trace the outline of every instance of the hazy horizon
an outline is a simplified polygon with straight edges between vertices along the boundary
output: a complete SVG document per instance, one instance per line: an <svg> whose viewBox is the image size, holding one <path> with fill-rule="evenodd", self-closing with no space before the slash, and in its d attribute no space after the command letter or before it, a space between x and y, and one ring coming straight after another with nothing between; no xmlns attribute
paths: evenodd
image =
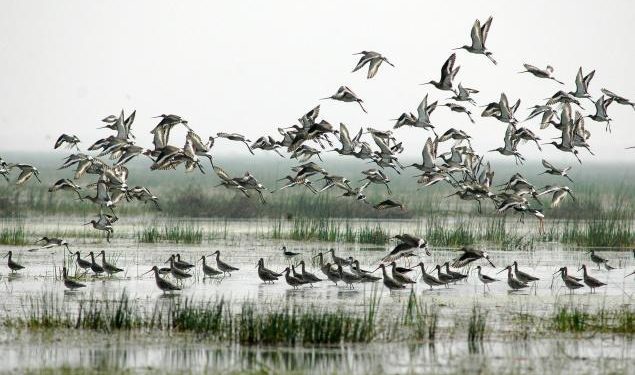
<svg viewBox="0 0 635 375"><path fill-rule="evenodd" d="M176 113L189 120L191 127L204 137L223 131L243 133L253 140L263 134L277 135L276 127L293 125L301 115L321 103L320 117L336 125L344 121L353 132L361 126L390 129L401 112L414 112L426 92L432 100L448 98L448 94L418 83L438 79L440 67L455 47L470 43L470 27L476 18L494 17L487 44L500 64L496 67L483 56L457 51L457 64L462 66L456 81L482 91L475 96L479 106L497 100L503 90L512 101L523 98L518 117L524 119L530 107L560 89L573 91L576 72L581 65L585 73L597 69L590 90L595 99L603 86L626 97L635 98L635 78L629 72L635 36L630 32L635 16L630 1L612 2L610 7L592 1L512 3L504 2L458 2L449 7L421 2L408 2L386 5L363 2L318 3L275 2L275 6L258 2L212 4L205 2L111 2L107 4L62 1L38 3L38 11L33 11L30 2L9 1L0 17L0 43L6 52L0 66L5 73L0 114L0 153L19 150L34 151L50 150L61 133L77 134L83 149L112 132L99 128L101 118L124 109L127 113L138 110L133 131L140 145L151 146L150 129L158 122L150 117L163 113ZM606 134L604 124L585 120L593 135L589 140L596 157L581 149L583 162L635 161L635 150L623 149L635 145L635 110L615 103L609 109L614 132ZM431 117L441 132L453 126L472 134L477 153L501 146L506 126L492 118L480 118L480 108L472 108L478 124L471 124L464 115L439 107ZM351 73L361 50L376 50L387 56L397 67L383 65L375 78L367 80L363 71ZM430 133L422 129L396 129L395 134L407 147L403 157L415 159ZM546 145L542 154L532 143L518 147L523 155L533 161L543 157L560 164L579 165L575 159ZM369 113L365 115L356 104L317 100L334 93L340 85L349 85L364 101ZM553 65L556 75L565 85L519 73L524 62L538 66ZM249 154L241 145L219 139L212 152L220 155ZM537 119L524 123L546 141L559 134L554 128L539 132ZM171 144L183 145L183 130L172 133ZM585 109L595 112L590 101L583 101ZM501 159L490 153L488 159Z"/></svg>

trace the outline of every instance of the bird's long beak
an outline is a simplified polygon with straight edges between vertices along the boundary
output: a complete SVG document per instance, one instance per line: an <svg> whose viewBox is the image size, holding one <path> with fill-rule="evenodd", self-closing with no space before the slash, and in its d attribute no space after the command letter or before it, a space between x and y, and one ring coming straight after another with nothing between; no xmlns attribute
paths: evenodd
<svg viewBox="0 0 635 375"><path fill-rule="evenodd" d="M381 268L382 267L378 267L372 271L370 272L373 273Z"/></svg>
<svg viewBox="0 0 635 375"><path fill-rule="evenodd" d="M331 99L331 97L325 97L323 98L318 99L320 100L324 100Z"/></svg>
<svg viewBox="0 0 635 375"><path fill-rule="evenodd" d="M149 273L153 271L153 269L150 269L150 270L146 272L141 275L142 276Z"/></svg>
<svg viewBox="0 0 635 375"><path fill-rule="evenodd" d="M555 275L561 272L561 270L559 270L557 271L552 275Z"/></svg>
<svg viewBox="0 0 635 375"><path fill-rule="evenodd" d="M625 276L625 278L634 274L635 274L635 271Z"/></svg>
<svg viewBox="0 0 635 375"><path fill-rule="evenodd" d="M3 258L5 258L10 254L8 253L4 255Z"/></svg>
<svg viewBox="0 0 635 375"><path fill-rule="evenodd" d="M582 267L581 267L577 270L580 271L584 268Z"/></svg>
<svg viewBox="0 0 635 375"><path fill-rule="evenodd" d="M498 272L496 273L499 274L502 272L507 270L509 268L507 267L504 268Z"/></svg>
<svg viewBox="0 0 635 375"><path fill-rule="evenodd" d="M486 259L491 266L495 268L495 266L492 261L488 258L486 258Z"/></svg>
<svg viewBox="0 0 635 375"><path fill-rule="evenodd" d="M573 194L571 193L569 193L569 194L574 201L577 202L577 200Z"/></svg>
<svg viewBox="0 0 635 375"><path fill-rule="evenodd" d="M154 118L162 118L162 116L160 115L158 116L151 117Z"/></svg>
<svg viewBox="0 0 635 375"><path fill-rule="evenodd" d="M86 223L82 224L84 225L88 225L92 223L90 222Z"/></svg>

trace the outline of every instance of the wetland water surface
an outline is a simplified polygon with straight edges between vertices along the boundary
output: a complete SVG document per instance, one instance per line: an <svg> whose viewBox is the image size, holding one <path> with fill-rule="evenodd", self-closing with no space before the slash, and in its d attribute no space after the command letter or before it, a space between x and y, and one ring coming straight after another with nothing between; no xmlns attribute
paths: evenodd
<svg viewBox="0 0 635 375"><path fill-rule="evenodd" d="M304 259L315 274L323 276L311 257L334 246L337 256L354 256L367 269L373 270L390 246L273 240L253 235L259 223L241 222L228 224L237 229L224 239L211 239L195 245L169 243L141 244L135 240L116 238L110 243L96 239L70 240L72 252L78 251L88 260L88 252L106 250L107 260L126 270L114 277L81 277L88 286L78 293L67 293L59 276L59 269L65 261L72 276L80 273L64 248L57 248L26 252L34 246L0 246L0 252L14 251L14 260L26 267L16 276L3 271L0 281L3 325L0 329L1 369L6 372L67 368L91 368L97 366L112 372L127 370L155 372L202 371L227 373L248 371L318 373L466 373L628 373L634 371L635 349L632 344L633 333L617 334L602 332L556 332L547 328L537 331L532 325L548 320L563 306L593 314L598 311L620 309L633 312L634 279L623 277L635 269L632 253L617 250L601 252L618 269L612 271L598 270L586 252L551 243L537 243L531 251L489 251L496 268L477 261L488 275L502 279L485 292L472 267L468 281L431 290L420 281L411 289L422 305L435 310L437 331L433 337L413 337L406 334L403 319L411 291L390 292L381 284L357 284L353 290L326 281L294 290L281 279L273 285L264 285L258 277L255 269L257 258L263 257L268 268L281 272L290 262L280 251L283 244L299 254L293 262ZM31 329L6 323L19 319L28 320L38 302L58 306L67 316L76 316L82 303L89 301L117 301L124 293L144 317L150 316L157 306L167 308L186 299L193 304L224 300L237 315L246 301L259 313L277 311L283 306L329 311L343 311L350 315L365 316L373 300L379 300L377 310L377 338L365 343L274 345L247 345L236 342L228 343L200 332L177 332L144 328L106 332L70 328L48 329ZM163 266L170 254L180 253L182 258L192 263L216 250L221 250L221 259L239 268L231 277L204 280L199 262L179 294L167 297L157 289L152 274L142 275L154 265ZM560 278L552 275L561 266L567 266L574 274L582 263L589 264L591 274L608 284L591 295L587 287L569 295ZM521 269L540 278L535 287L521 292L509 293L505 273L495 274L514 260L518 261ZM432 255L409 260L411 266L422 260L428 269L455 257L458 253L451 249L431 248ZM485 328L480 340L469 340L475 305L484 314ZM45 234L48 228L29 228ZM521 320L528 315L539 320ZM215 267L214 258L207 261Z"/></svg>

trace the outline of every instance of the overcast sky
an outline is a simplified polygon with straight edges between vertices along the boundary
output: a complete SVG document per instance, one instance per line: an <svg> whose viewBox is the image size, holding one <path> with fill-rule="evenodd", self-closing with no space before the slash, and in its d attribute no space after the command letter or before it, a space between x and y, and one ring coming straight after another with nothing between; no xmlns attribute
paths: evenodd
<svg viewBox="0 0 635 375"><path fill-rule="evenodd" d="M503 90L511 100L523 99L517 118L525 118L529 106L539 103L559 89L573 90L577 69L597 69L590 90L595 98L603 86L635 100L633 65L635 12L632 1L611 1L610 6L598 1L451 1L381 2L359 1L200 1L4 1L0 15L1 81L0 90L0 151L50 149L60 133L77 134L86 146L110 133L99 129L101 118L122 109L138 111L133 129L139 143L150 146L150 130L157 121L151 117L163 113L181 114L203 137L220 131L241 132L254 139L263 134L276 135L275 128L289 125L317 104L322 104L321 117L336 125L343 121L353 131L364 125L382 129L393 127L391 119L406 111L415 111L426 92L434 99L446 99L448 93L417 84L439 78L440 67L455 47L470 43L470 27L476 18L494 17L487 44L500 64L494 67L485 57L457 50L457 63L462 66L456 80L482 91L475 98L480 105L497 100ZM614 121L612 134L605 133L604 125L587 120L596 160L635 159L635 150L623 150L628 146L635 146L635 110L614 104L608 110ZM471 124L465 116L440 107L433 114L433 122L443 131L451 126L463 129L475 136L474 147L481 152L502 145L506 126L492 118L477 118L477 124ZM351 54L364 50L376 50L388 57L397 67L383 65L375 78L367 81L364 72L350 73L359 58ZM363 99L369 114L364 114L356 104L317 100L334 93L340 85L348 85ZM419 153L428 134L420 129L400 129L395 132L412 156ZM552 64L557 78L566 82L566 86L518 73L524 61L541 67ZM530 158L540 157L534 145L526 144L519 149ZM234 152L236 146L218 141L218 153ZM538 134L545 139L559 135L553 128ZM183 133L176 133L170 143L183 145ZM550 150L546 156L556 160L563 155ZM535 120L526 124L535 130L539 127ZM584 108L594 109L588 100ZM561 160L572 162L570 155Z"/></svg>

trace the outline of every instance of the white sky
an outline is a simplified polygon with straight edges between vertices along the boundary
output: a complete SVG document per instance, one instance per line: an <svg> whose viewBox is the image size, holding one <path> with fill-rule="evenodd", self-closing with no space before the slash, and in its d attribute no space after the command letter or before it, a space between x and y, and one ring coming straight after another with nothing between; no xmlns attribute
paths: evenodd
<svg viewBox="0 0 635 375"><path fill-rule="evenodd" d="M446 99L447 93L417 84L438 78L440 69L451 49L469 43L470 28L475 18L495 16L487 44L500 64L496 67L484 57L457 50L457 61L461 68L457 80L482 92L475 98L480 105L496 100L503 90L513 102L520 96L523 100L518 117L525 118L527 108L561 88L557 83L519 74L524 61L541 67L552 64L557 78L566 82L566 91L574 89L574 78L580 64L584 71L598 70L590 86L593 97L599 96L602 86L635 100L635 79L632 72L635 16L633 1L528 1L438 1L394 2L348 1L200 1L4 1L0 16L0 72L0 151L51 149L59 133L77 134L85 146L110 133L97 129L102 118L121 109L138 111L133 129L139 143L150 146L150 130L157 121L149 117L164 113L176 113L189 120L192 127L204 137L220 131L241 132L254 139L263 134L274 134L277 126L290 125L316 104L322 103L321 117L335 125L344 121L353 132L361 126L388 129L401 111L414 111L427 91L431 98ZM604 125L587 120L587 126L593 133L590 142L597 155L595 160L635 159L635 151L623 148L635 145L635 110L614 103L608 110L614 122L612 135L604 132ZM453 113L442 106L431 116L442 132L451 126L466 130L474 136L477 152L501 146L506 126L491 118L478 118L475 126L462 114ZM384 64L375 78L367 81L364 72L351 73L361 50L376 50L390 58L396 69ZM348 85L364 100L369 113L364 115L356 104L317 100L333 93L341 85ZM418 154L428 134L420 129L401 129L396 132L411 156ZM538 158L534 145L520 146L527 158ZM217 152L232 152L237 145L218 142ZM176 133L170 143L182 145L182 133ZM539 134L545 139L558 134L553 129ZM562 154L551 151L544 155L556 161ZM536 131L537 121L528 123ZM584 108L594 109L588 101Z"/></svg>

